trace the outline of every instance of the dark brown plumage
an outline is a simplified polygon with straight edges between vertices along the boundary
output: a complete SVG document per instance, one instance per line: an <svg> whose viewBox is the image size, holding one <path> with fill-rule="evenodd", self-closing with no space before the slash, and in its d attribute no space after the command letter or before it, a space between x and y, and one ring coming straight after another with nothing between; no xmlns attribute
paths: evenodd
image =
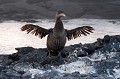
<svg viewBox="0 0 120 79"><path fill-rule="evenodd" d="M88 36L87 35L94 32L91 31L94 30L93 27L87 26L80 27L70 30L64 29L63 22L62 24L61 17L65 16L64 12L62 11L58 11L56 15L56 22L54 28L48 29L43 28L36 25L31 24L27 24L22 27L21 26L21 31L27 31L27 33L35 34L35 36L39 36L41 39L47 35L48 35L47 40L47 48L49 52L49 55L58 55L59 52L64 49L64 47L66 43L66 38L69 40L74 39L82 35Z"/></svg>

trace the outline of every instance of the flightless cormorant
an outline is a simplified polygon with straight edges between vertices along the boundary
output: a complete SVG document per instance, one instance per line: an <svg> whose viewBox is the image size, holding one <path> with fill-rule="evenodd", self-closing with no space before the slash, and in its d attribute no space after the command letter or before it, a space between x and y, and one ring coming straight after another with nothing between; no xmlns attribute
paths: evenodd
<svg viewBox="0 0 120 79"><path fill-rule="evenodd" d="M63 23L61 19L61 17L64 17L65 15L63 11L58 11L56 14L56 22L54 28L48 29L43 28L38 26L39 25L27 24L21 27L21 31L27 31L27 33L31 33L36 35L34 36L39 36L41 39L47 35L48 35L47 39L47 43L48 55L58 55L59 52L64 49L64 47L66 43L66 39L70 40L74 38L74 39L82 35L82 34L86 36L87 36L87 34L93 33L92 31L94 30L93 27L87 26L78 27L74 29L69 30L65 29L64 28Z"/></svg>

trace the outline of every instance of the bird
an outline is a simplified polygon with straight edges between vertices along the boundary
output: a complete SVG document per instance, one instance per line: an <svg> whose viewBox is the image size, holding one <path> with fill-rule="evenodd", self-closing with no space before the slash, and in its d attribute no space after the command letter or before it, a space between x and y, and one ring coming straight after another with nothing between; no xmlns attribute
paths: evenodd
<svg viewBox="0 0 120 79"><path fill-rule="evenodd" d="M41 27L40 26L31 24L27 24L21 27L21 31L26 31L28 35L28 33L30 33L35 35L36 36L40 37L41 39L46 36L47 36L47 45L46 43L48 52L48 54L46 55L51 56L55 56L59 54L59 52L63 50L65 46L67 40L68 41L74 39L81 36L81 35L85 35L86 36L91 33L93 33L94 28L90 26L85 26L79 27L69 30L65 29L62 21L61 18L66 16L64 12L65 11L60 10L58 11L57 12L55 16L56 17L55 26L52 28L48 29Z"/></svg>

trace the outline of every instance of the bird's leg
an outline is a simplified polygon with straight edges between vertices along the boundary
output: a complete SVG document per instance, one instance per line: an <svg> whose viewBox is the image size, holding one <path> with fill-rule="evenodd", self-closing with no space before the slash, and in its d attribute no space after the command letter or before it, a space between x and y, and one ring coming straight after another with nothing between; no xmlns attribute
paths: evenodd
<svg viewBox="0 0 120 79"><path fill-rule="evenodd" d="M51 54L55 52L52 50L48 50L47 56L51 57L52 55L53 57L53 54Z"/></svg>
<svg viewBox="0 0 120 79"><path fill-rule="evenodd" d="M58 51L58 57L61 56L61 51Z"/></svg>
<svg viewBox="0 0 120 79"><path fill-rule="evenodd" d="M61 56L61 51L58 51L48 50L47 56Z"/></svg>
<svg viewBox="0 0 120 79"><path fill-rule="evenodd" d="M62 51L58 51L58 57L61 61L62 59Z"/></svg>
<svg viewBox="0 0 120 79"><path fill-rule="evenodd" d="M47 55L48 56L50 57L51 56L50 51L49 49Z"/></svg>

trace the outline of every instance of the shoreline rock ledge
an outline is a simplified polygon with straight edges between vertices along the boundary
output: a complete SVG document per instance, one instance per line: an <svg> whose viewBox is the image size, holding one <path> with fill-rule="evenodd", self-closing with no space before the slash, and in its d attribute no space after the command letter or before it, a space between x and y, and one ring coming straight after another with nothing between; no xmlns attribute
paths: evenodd
<svg viewBox="0 0 120 79"><path fill-rule="evenodd" d="M87 44L78 44L67 46L66 46L62 52L62 57L56 56L51 57L47 57L47 50L46 48L42 48L36 49L32 47L28 47L16 48L17 52L13 54L7 55L0 55L0 79L40 79L92 79L90 78L99 79L114 79L115 75L113 74L118 72L115 72L115 68L116 69L120 70L120 35L116 35L112 36L106 35L103 39L99 38L98 38L96 42ZM70 73L62 73L62 75L58 75L60 74L60 72L53 70L52 67L58 67L61 65L68 64L73 62L80 61L80 59L83 59L86 64L93 66L96 72L94 73L82 74L78 72ZM35 70L31 72L30 71L30 70ZM40 73L35 73L38 71ZM92 61L93 59L95 61ZM43 73L42 74L42 75L39 74ZM92 60L90 60L91 58ZM48 71L49 70L51 71ZM42 71L44 72L41 72ZM110 75L112 76L109 76Z"/></svg>

